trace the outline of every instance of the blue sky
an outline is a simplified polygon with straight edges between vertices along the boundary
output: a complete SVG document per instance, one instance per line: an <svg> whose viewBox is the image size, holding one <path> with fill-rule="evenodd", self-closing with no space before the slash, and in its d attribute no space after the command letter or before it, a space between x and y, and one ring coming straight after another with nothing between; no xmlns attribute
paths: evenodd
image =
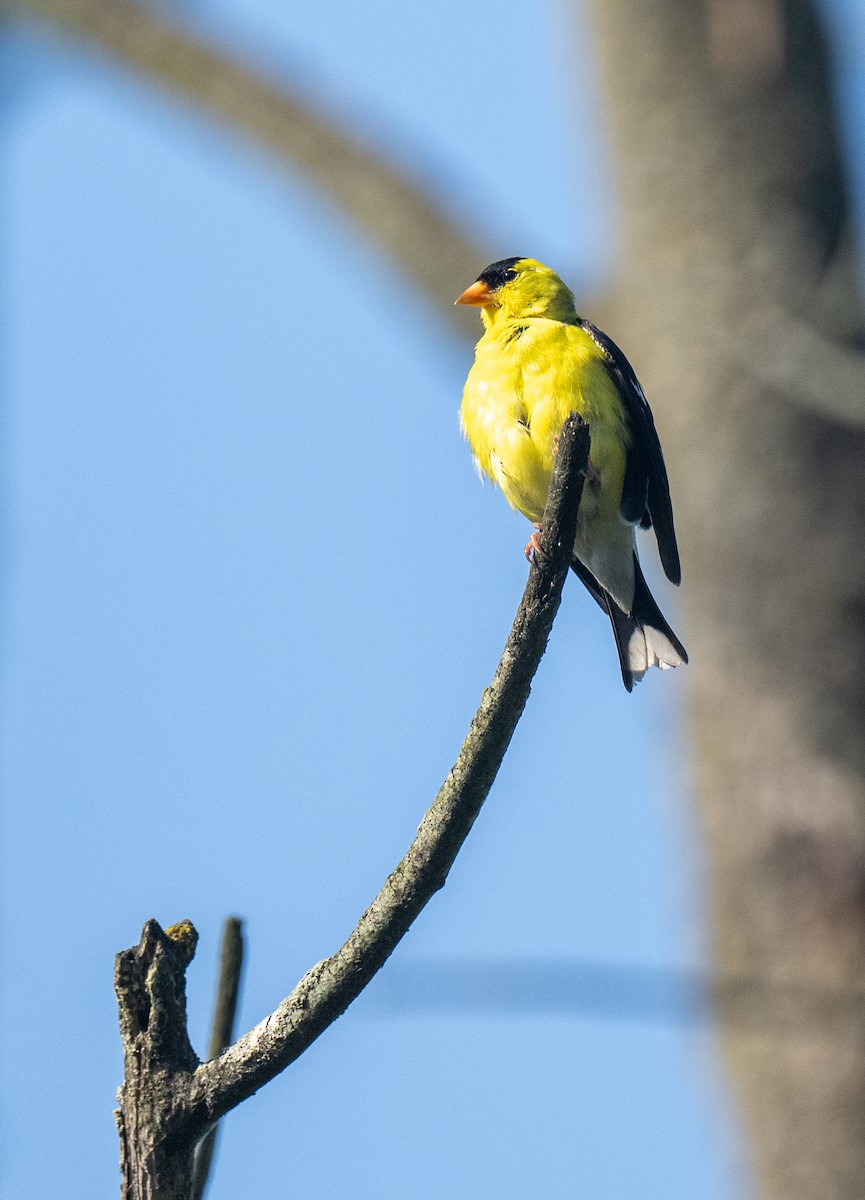
<svg viewBox="0 0 865 1200"><path fill-rule="evenodd" d="M274 1007L309 966L338 947L407 844L452 761L503 644L525 580L525 525L474 473L455 418L469 355L404 279L376 257L302 179L287 177L256 150L89 52L12 31L3 41L3 511L2 714L4 1018L3 1195L112 1195L118 1179L112 1109L121 1067L111 975L114 952L136 941L144 919L193 919L203 939L189 974L191 1036L204 1051L222 918L244 916L250 949L239 1025L245 1030ZM570 584L532 697L496 786L449 880L370 991L296 1065L226 1121L211 1195L366 1197L454 1197L533 1195L728 1200L746 1195L735 1125L704 1024L604 1014L425 1002L447 963L522 962L690 970L702 962L701 861L679 714L685 677L655 673L629 698L621 687L609 630L590 600ZM615 266L615 205L585 32L556 5L467 5L281 6L270 0L217 0L184 8L187 21L266 62L420 176L504 254L535 253L585 288ZM517 105L490 103L482 83L517 47L527 85ZM860 88L854 61L843 81L853 127ZM467 285L484 264L466 263Z"/></svg>

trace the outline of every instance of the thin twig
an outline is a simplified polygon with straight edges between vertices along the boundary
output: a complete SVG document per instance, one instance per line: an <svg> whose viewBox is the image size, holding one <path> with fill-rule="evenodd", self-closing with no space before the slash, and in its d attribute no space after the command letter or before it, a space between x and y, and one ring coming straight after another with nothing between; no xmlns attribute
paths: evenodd
<svg viewBox="0 0 865 1200"><path fill-rule="evenodd" d="M244 955L244 946L241 920L236 917L228 917L224 924L216 999L208 1058L216 1058L232 1042L238 1002ZM196 1150L192 1186L192 1200L201 1200L205 1192L213 1161L218 1133L218 1125L214 1125L202 1140Z"/></svg>
<svg viewBox="0 0 865 1200"><path fill-rule="evenodd" d="M312 968L278 1009L216 1059L200 1065L194 1073L186 1116L192 1129L207 1128L289 1065L349 1006L383 964L433 894L440 889L489 792L529 694L531 682L544 651L570 563L589 448L589 430L574 413L563 427L543 523L542 554L530 570L525 592L495 676L483 696L458 758L408 850L339 952Z"/></svg>

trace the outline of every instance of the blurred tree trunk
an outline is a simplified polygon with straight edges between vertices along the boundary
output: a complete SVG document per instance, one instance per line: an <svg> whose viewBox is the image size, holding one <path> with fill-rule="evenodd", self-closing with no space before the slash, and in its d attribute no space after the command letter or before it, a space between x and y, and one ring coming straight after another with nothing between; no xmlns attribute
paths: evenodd
<svg viewBox="0 0 865 1200"><path fill-rule="evenodd" d="M862 1004L865 958L865 558L865 374L859 352L861 312L832 103L826 43L812 4L802 0L591 0L623 218L621 286L604 320L637 364L667 447L683 549L685 606L696 779L707 832L723 1039L744 1112L760 1195L777 1200L860 1200L865 1194L865 1023Z"/></svg>

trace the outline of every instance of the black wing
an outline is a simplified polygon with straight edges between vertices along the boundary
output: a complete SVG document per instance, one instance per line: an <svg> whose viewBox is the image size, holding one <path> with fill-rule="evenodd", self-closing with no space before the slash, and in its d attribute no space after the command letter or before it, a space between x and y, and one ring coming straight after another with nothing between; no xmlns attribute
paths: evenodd
<svg viewBox="0 0 865 1200"><path fill-rule="evenodd" d="M628 451L620 512L623 520L647 529L653 526L656 534L661 562L668 579L676 585L681 582L681 570L674 525L668 478L652 414L642 389L630 364L620 349L610 338L589 322L583 320L579 323L603 352L605 364L625 404L633 436L632 444Z"/></svg>

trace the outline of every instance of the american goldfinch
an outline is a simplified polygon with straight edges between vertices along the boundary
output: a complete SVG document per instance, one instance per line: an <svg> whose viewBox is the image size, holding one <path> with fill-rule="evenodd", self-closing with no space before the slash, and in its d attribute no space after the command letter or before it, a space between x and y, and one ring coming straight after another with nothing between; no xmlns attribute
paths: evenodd
<svg viewBox="0 0 865 1200"><path fill-rule="evenodd" d="M655 529L661 562L668 579L678 585L681 575L667 474L651 411L629 362L611 339L576 313L573 294L552 270L532 258L512 257L491 264L455 302L480 308L484 328L463 393L460 422L480 472L498 484L510 504L537 526L542 519L559 432L570 411L577 411L590 426L591 451L581 502L571 568L611 620L625 687L629 692L650 666L669 668L688 661L686 651L662 615L646 583L637 558L635 527Z"/></svg>

